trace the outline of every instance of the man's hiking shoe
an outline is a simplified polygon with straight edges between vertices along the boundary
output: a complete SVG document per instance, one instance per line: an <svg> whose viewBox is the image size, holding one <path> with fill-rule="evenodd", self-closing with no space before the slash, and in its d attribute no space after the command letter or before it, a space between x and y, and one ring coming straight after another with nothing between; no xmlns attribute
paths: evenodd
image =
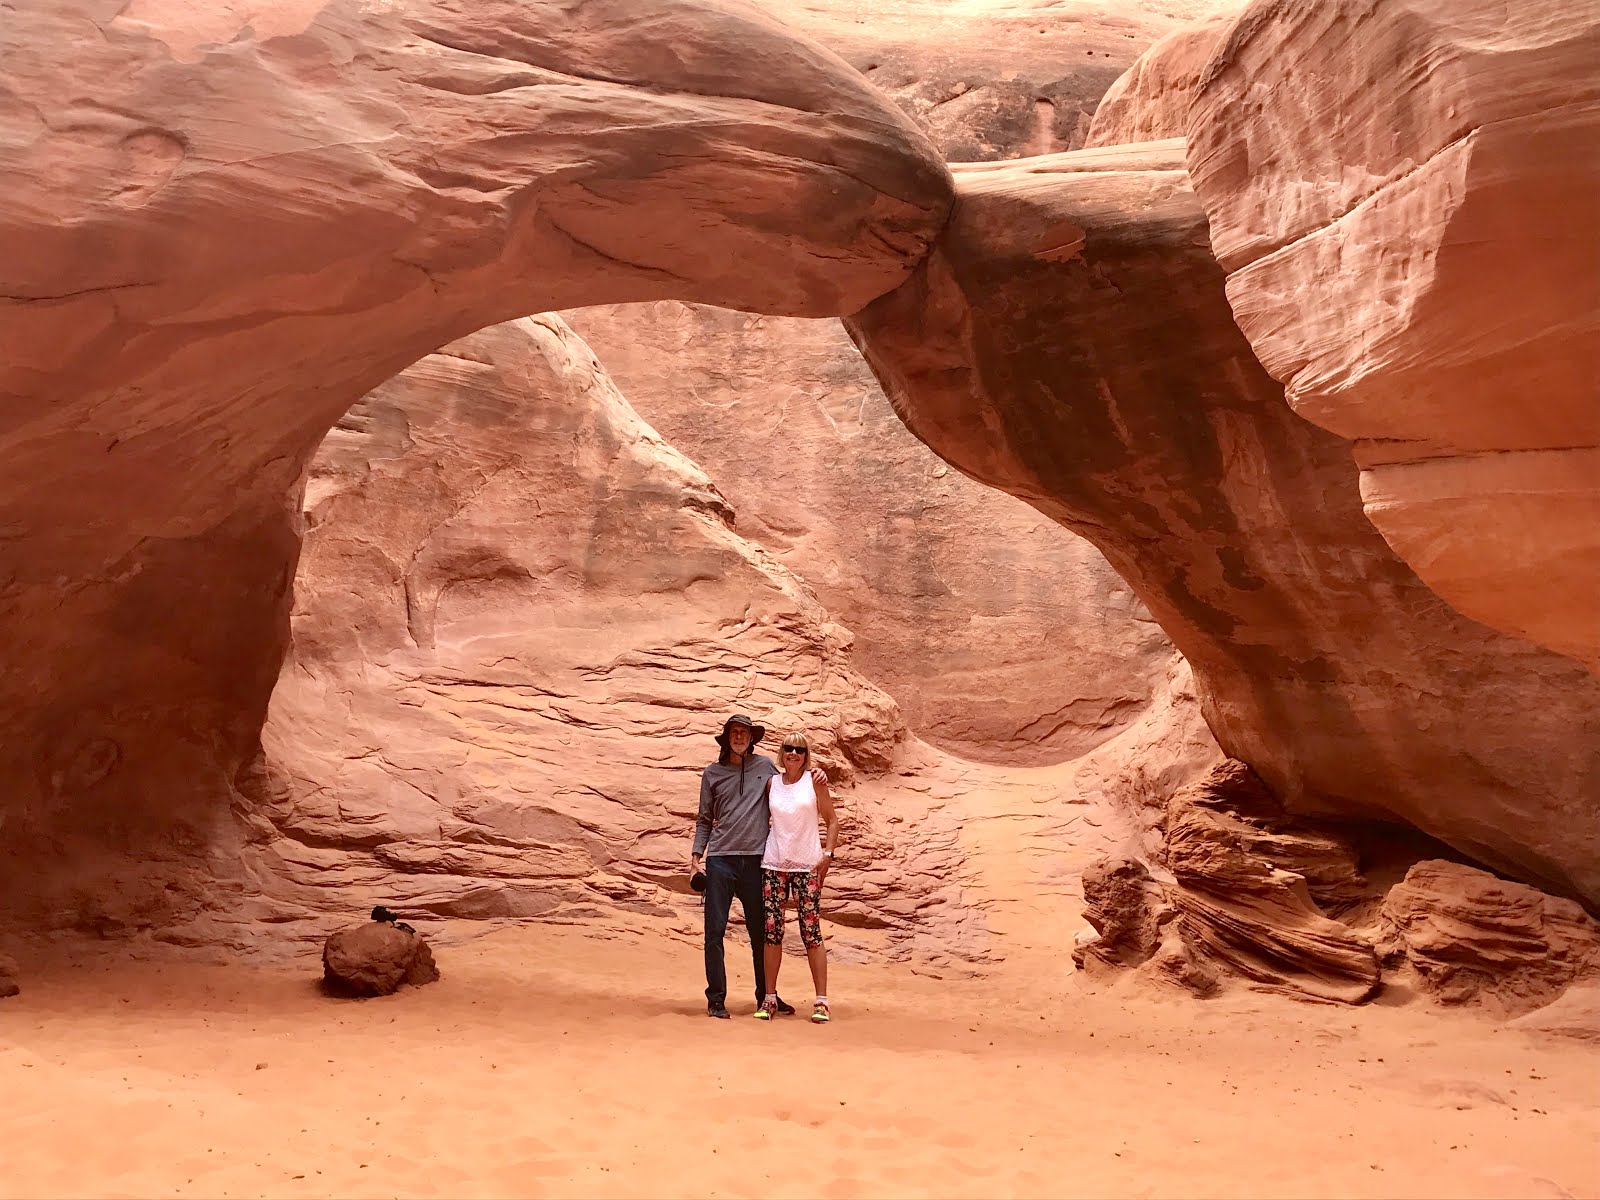
<svg viewBox="0 0 1600 1200"><path fill-rule="evenodd" d="M796 1011L794 1007L780 998L777 1001L776 1012L781 1015L794 1015Z"/></svg>
<svg viewBox="0 0 1600 1200"><path fill-rule="evenodd" d="M830 1019L829 1007L827 1003L819 1001L815 1004L813 1012L811 1016L811 1022L820 1024L828 1023Z"/></svg>
<svg viewBox="0 0 1600 1200"><path fill-rule="evenodd" d="M777 1000L773 999L766 999L755 1011L753 1015L757 1020L771 1020L780 1012Z"/></svg>
<svg viewBox="0 0 1600 1200"><path fill-rule="evenodd" d="M731 1019L731 1016L724 1004L720 1003L710 1003L707 1008L707 1017L723 1019Z"/></svg>

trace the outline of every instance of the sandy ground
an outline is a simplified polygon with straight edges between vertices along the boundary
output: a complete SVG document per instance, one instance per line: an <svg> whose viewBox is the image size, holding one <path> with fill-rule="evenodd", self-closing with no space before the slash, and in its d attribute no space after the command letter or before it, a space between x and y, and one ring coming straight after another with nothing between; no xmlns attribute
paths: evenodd
<svg viewBox="0 0 1600 1200"><path fill-rule="evenodd" d="M376 1001L329 1001L315 989L316 959L274 967L201 965L152 951L146 960L30 961L23 995L0 1004L0 1196L384 1197L573 1196L1498 1196L1600 1196L1600 1047L1526 1034L1427 1006L1338 1008L1237 991L1212 1002L1081 988L1050 958L1014 958L988 978L937 980L902 965L836 965L833 1026L751 1020L747 960L734 952L735 1018L705 1019L697 946L641 930L548 926L510 929L440 948L443 982ZM799 1003L810 997L803 959L786 962L784 993Z"/></svg>

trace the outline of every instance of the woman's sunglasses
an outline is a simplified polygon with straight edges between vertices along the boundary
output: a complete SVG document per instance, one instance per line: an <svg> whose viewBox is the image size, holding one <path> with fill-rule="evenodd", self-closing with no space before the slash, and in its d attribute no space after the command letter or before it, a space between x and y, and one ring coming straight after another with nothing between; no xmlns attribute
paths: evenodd
<svg viewBox="0 0 1600 1200"><path fill-rule="evenodd" d="M789 745L785 745L781 748L783 753L787 754L791 753L803 755L807 754L807 749L803 747Z"/></svg>

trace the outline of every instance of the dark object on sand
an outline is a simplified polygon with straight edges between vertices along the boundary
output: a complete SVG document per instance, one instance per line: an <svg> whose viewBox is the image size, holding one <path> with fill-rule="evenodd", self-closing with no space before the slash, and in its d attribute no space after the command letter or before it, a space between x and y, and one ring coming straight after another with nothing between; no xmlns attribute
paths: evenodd
<svg viewBox="0 0 1600 1200"><path fill-rule="evenodd" d="M438 980L440 975L428 943L409 926L394 919L394 914L380 907L373 910L373 921L332 934L325 943L323 952L324 986L331 993L344 996L365 997L388 995L404 984L418 986Z"/></svg>
<svg viewBox="0 0 1600 1200"><path fill-rule="evenodd" d="M18 973L18 967L14 960L0 953L0 998L10 997L20 993L20 986L17 981Z"/></svg>
<svg viewBox="0 0 1600 1200"><path fill-rule="evenodd" d="M397 929L415 934L416 930L407 923L399 921L396 914L385 906L378 905L372 910L371 917L373 921L393 924Z"/></svg>

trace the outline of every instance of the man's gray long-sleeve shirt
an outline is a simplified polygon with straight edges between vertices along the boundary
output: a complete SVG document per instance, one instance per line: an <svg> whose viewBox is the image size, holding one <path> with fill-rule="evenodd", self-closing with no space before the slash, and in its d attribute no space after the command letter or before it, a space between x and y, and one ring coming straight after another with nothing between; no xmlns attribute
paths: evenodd
<svg viewBox="0 0 1600 1200"><path fill-rule="evenodd" d="M769 829L769 811L765 796L766 782L779 772L771 760L758 754L747 754L743 764L712 764L702 771L700 798L693 845L693 854L712 856L724 855L763 854Z"/></svg>

